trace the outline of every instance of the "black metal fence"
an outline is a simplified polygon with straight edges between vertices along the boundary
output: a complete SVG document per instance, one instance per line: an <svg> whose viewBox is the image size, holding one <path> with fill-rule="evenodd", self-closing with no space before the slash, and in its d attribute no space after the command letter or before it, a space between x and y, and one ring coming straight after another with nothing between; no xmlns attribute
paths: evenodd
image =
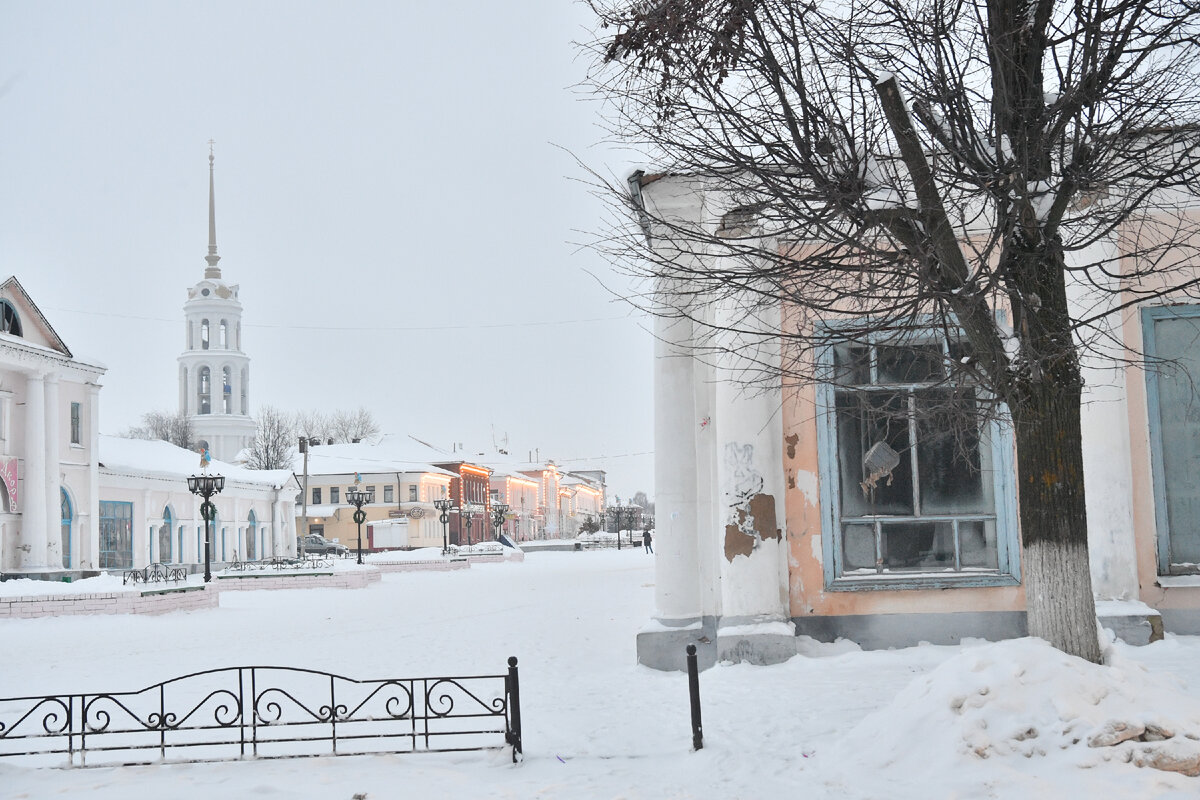
<svg viewBox="0 0 1200 800"><path fill-rule="evenodd" d="M130 583L173 582L186 581L189 571L184 567L162 563L153 563L140 570L128 570L123 573L123 585Z"/></svg>
<svg viewBox="0 0 1200 800"><path fill-rule="evenodd" d="M281 667L248 666L210 670L178 677L135 692L110 692L0 698L0 758L20 757L24 764L52 766L132 765L166 761L205 761L378 753L431 752L474 750L511 746L514 763L522 751L517 658L511 657L507 674L370 680L356 680L321 671Z"/></svg>

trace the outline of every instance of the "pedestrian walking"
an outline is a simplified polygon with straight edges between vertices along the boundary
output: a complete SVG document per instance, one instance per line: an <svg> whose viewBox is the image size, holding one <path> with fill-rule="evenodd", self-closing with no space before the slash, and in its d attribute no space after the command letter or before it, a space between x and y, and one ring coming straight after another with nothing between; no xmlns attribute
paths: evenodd
<svg viewBox="0 0 1200 800"><path fill-rule="evenodd" d="M653 554L652 543L652 535L648 529L643 532L643 543L645 548L645 552L648 553Z"/></svg>

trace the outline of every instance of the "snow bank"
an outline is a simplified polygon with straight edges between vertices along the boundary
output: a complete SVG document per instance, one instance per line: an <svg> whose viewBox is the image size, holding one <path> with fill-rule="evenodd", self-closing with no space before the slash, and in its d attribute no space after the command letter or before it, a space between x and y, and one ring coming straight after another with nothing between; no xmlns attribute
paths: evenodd
<svg viewBox="0 0 1200 800"><path fill-rule="evenodd" d="M105 572L98 576L69 582L23 579L11 579L0 582L0 597L22 597L121 592L139 593L142 589L150 588L144 585L124 585L121 577Z"/></svg>
<svg viewBox="0 0 1200 800"><path fill-rule="evenodd" d="M842 755L880 771L902 764L919 764L930 771L963 769L965 762L1019 757L1054 760L1061 766L1094 767L1104 762L1125 762L1194 774L1200 771L1200 699L1187 693L1174 678L1153 674L1118 650L1110 651L1111 665L1097 665L1066 655L1040 640L1028 638L969 648L911 683L886 706L868 715L837 744Z"/></svg>

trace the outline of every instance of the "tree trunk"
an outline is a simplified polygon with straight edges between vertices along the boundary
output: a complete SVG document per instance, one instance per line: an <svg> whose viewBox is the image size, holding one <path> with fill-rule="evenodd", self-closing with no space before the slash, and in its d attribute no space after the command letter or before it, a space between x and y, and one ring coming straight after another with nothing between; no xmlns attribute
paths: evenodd
<svg viewBox="0 0 1200 800"><path fill-rule="evenodd" d="M1080 414L1081 382L1044 380L1030 387L1013 411L1016 430L1020 520L1023 542L1023 566L1029 634L1045 639L1061 651L1095 662L1100 660L1098 631L1088 556Z"/></svg>

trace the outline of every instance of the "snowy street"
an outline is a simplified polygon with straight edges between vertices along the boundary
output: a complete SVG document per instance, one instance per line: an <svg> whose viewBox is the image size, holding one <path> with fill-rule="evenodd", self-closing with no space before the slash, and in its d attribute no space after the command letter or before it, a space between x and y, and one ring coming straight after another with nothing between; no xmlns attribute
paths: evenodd
<svg viewBox="0 0 1200 800"><path fill-rule="evenodd" d="M486 564L455 572L390 574L364 590L228 591L219 609L157 616L84 616L34 620L0 620L0 664L9 694L136 689L183 673L234 665L284 665L327 670L354 678L502 672L508 655L520 658L525 762L513 766L507 749L461 754L424 754L63 770L0 764L0 798L236 798L267 795L291 798L581 798L748 798L774 795L805 798L1098 796L1127 798L1192 797L1200 792L1200 780L1101 759L1101 750L1078 746L1018 752L997 727L1028 713L1045 717L1050 706L1031 679L1004 675L1004 659L1030 657L1051 673L1048 686L1063 694L1090 691L1091 672L1071 677L1028 641L1008 643L998 657L982 656L938 685L905 687L956 656L968 661L991 646L935 647L864 653L845 643L812 646L811 654L774 667L722 665L700 674L706 749L690 753L687 682L683 673L658 673L635 664L634 637L653 609L654 558L639 550L530 553L524 563ZM1116 670L1168 705L1172 681L1182 681L1193 706L1155 709L1197 725L1200 687L1200 638L1172 638L1141 649L1116 646ZM1029 693L1007 692L1004 709L967 702L996 733L992 740L970 739L988 758L962 747L935 697L975 674L995 683L1030 680Z"/></svg>

